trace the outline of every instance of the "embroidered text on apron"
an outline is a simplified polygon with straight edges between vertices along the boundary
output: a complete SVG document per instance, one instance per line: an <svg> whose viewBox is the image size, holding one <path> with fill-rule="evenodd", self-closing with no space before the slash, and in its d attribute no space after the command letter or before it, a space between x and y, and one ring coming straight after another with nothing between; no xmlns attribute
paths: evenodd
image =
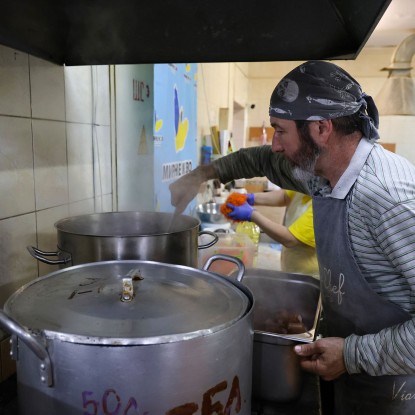
<svg viewBox="0 0 415 415"><path fill-rule="evenodd" d="M347 205L345 200L315 196L313 202L315 238L320 270L320 281L324 318L329 336L346 337L353 333L359 335L375 333L386 327L396 325L409 319L410 315L396 305L384 299L372 290L362 275L354 259L348 235L347 220ZM365 374L344 375L335 382L335 415L404 415L415 414L415 376L369 376Z"/></svg>

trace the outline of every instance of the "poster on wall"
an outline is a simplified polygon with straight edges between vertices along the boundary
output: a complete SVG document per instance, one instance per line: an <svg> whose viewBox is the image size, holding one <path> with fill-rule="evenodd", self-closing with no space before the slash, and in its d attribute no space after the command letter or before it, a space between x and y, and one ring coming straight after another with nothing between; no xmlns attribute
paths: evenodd
<svg viewBox="0 0 415 415"><path fill-rule="evenodd" d="M154 109L153 130L154 152L154 175L155 211L173 212L175 208L171 207L169 185L180 177L196 167L197 159L197 86L196 80L197 70L197 64L156 64L154 68ZM194 201L186 209L185 214L191 214L194 207Z"/></svg>
<svg viewBox="0 0 415 415"><path fill-rule="evenodd" d="M116 130L117 144L116 154L117 158L117 194L118 210L124 211L128 210L135 211L153 211L154 189L152 175L154 168L154 160L152 136L153 127L152 123L153 113L153 79L154 73L152 64L146 65L117 65L115 69Z"/></svg>

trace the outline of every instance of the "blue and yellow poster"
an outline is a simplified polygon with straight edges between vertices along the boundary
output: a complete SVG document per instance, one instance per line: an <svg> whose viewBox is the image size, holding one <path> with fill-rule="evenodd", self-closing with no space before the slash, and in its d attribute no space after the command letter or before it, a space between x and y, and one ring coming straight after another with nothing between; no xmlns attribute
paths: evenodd
<svg viewBox="0 0 415 415"><path fill-rule="evenodd" d="M153 129L154 151L154 165L155 207L156 211L172 212L175 208L171 207L169 185L178 178L196 167L197 159L197 85L196 80L197 64L156 64L154 68L154 112ZM195 203L189 205L185 213L189 214Z"/></svg>

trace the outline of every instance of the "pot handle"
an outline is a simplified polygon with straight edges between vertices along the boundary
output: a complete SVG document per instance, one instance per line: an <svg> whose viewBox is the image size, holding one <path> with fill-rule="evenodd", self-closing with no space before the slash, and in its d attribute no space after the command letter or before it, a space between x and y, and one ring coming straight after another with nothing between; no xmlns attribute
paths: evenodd
<svg viewBox="0 0 415 415"><path fill-rule="evenodd" d="M244 276L245 272L245 266L243 262L238 258L233 256L221 254L218 254L211 256L206 262L203 267L203 270L208 271L209 268L214 261L218 260L222 260L229 261L235 263L238 267L238 272L236 278L238 282L241 282Z"/></svg>
<svg viewBox="0 0 415 415"><path fill-rule="evenodd" d="M53 260L44 257L54 256L58 256L59 252L60 251L49 252L43 251L35 247L31 246L27 246L27 249L32 256L42 262L51 265L67 264L67 263L71 262L71 259L70 254L66 254L66 258Z"/></svg>
<svg viewBox="0 0 415 415"><path fill-rule="evenodd" d="M22 342L26 344L31 351L41 360L40 367L40 379L42 383L46 383L50 387L53 385L52 368L50 357L44 345L30 333L21 325L13 319L4 313L4 311L0 310L0 325L8 332L18 337Z"/></svg>
<svg viewBox="0 0 415 415"><path fill-rule="evenodd" d="M206 244L198 245L198 249L204 249L208 248L212 246L217 243L219 238L217 234L209 231L200 231L198 235L199 236L204 235L202 234L211 235L213 238L214 239Z"/></svg>

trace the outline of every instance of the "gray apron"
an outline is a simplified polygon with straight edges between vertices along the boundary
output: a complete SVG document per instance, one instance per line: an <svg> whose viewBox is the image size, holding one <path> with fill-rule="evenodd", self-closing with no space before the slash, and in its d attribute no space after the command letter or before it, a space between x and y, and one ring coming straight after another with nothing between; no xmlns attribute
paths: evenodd
<svg viewBox="0 0 415 415"><path fill-rule="evenodd" d="M381 297L369 287L354 259L348 235L347 204L346 200L319 197L315 196L313 202L315 237L320 270L320 280L324 318L328 336L345 337L353 333L359 335L375 333L386 327L392 326L410 319L410 314L394 304ZM365 374L344 374L334 382L335 415L415 415L415 376L369 376Z"/></svg>

